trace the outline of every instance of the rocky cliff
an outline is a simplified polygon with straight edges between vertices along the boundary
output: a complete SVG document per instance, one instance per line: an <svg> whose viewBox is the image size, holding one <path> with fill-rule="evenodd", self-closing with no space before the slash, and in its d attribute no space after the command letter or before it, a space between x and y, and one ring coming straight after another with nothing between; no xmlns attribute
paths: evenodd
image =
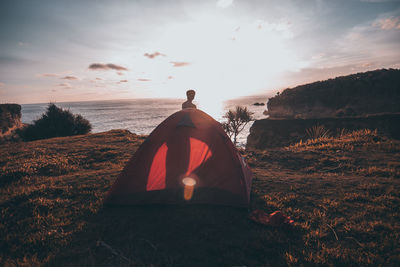
<svg viewBox="0 0 400 267"><path fill-rule="evenodd" d="M265 149L265 148L286 146L294 144L300 141L308 139L307 130L316 125L322 126L335 136L342 129L352 130L363 129L376 129L382 134L395 139L400 139L400 113L392 114L374 115L365 117L341 118L302 119L289 119L277 120L265 119L255 121L250 130L250 133L247 139L247 143L246 148Z"/></svg>
<svg viewBox="0 0 400 267"><path fill-rule="evenodd" d="M374 114L400 112L400 69L383 69L339 77L332 79L312 83L285 90L282 93L270 98L267 104L268 111L267 112L271 119L284 118L300 118L304 119L336 117L348 117L361 116Z"/></svg>
<svg viewBox="0 0 400 267"><path fill-rule="evenodd" d="M17 104L0 104L0 137L2 137L8 135L18 128L22 127L21 118L21 106Z"/></svg>

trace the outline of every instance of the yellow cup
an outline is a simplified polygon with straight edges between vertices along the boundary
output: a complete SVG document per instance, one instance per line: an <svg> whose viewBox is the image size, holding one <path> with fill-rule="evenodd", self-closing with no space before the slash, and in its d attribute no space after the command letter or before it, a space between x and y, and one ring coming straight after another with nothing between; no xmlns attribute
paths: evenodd
<svg viewBox="0 0 400 267"><path fill-rule="evenodd" d="M196 180L190 177L186 177L182 179L182 181L184 185L184 198L186 201L190 200L193 196L194 188L196 184Z"/></svg>

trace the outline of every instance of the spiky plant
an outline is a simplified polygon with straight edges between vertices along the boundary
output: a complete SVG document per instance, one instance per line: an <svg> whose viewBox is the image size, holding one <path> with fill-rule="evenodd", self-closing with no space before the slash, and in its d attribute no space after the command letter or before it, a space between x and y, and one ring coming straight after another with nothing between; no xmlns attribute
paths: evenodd
<svg viewBox="0 0 400 267"><path fill-rule="evenodd" d="M314 126L306 130L306 132L309 138L311 139L326 138L330 136L330 132L329 129L325 128L325 126L321 125L314 125Z"/></svg>

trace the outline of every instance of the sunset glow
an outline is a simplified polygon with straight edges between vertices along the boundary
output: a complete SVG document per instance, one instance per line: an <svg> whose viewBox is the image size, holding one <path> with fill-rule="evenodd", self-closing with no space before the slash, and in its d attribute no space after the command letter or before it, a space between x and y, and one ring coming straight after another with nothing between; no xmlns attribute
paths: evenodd
<svg viewBox="0 0 400 267"><path fill-rule="evenodd" d="M61 3L54 1L42 1L36 6L25 0L25 5L18 5L11 1L3 1L0 31L2 36L0 62L0 97L3 102L29 103L142 98L184 98L186 89L195 89L197 93L195 100L199 107L216 116L221 109L221 101L237 97L257 94L272 95L286 87L361 71L385 67L399 67L400 52L398 52L400 11L399 2L369 1L308 1L301 4L289 0L280 2L219 0L215 1L185 1L181 3L173 1L108 1Z"/></svg>

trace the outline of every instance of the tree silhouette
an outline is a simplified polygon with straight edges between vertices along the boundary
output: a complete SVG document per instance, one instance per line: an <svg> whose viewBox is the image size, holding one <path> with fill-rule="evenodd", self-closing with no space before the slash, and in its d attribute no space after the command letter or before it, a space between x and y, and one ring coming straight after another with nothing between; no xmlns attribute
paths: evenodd
<svg viewBox="0 0 400 267"><path fill-rule="evenodd" d="M223 117L227 119L227 121L222 123L222 127L223 127L225 131L232 140L233 136L233 142L236 147L238 133L239 134L249 122L253 120L253 113L248 110L247 107L237 106L236 106L234 110L231 110L227 111Z"/></svg>

